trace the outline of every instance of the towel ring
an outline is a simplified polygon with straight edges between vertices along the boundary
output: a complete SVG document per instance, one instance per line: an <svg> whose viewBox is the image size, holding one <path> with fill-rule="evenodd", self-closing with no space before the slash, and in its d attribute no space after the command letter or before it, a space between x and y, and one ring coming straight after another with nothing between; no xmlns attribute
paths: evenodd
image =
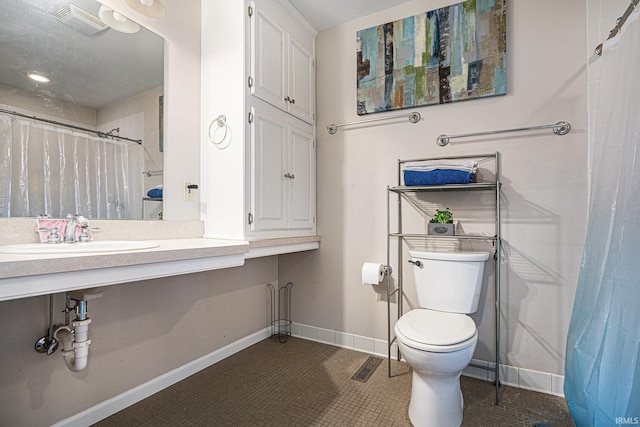
<svg viewBox="0 0 640 427"><path fill-rule="evenodd" d="M210 140L214 145L218 145L222 144L225 140L227 136L228 130L228 126L226 122L226 115L220 115L211 122L209 127L208 134ZM216 133L220 128L224 128L224 133L222 137L218 142L215 138ZM212 128L215 122L218 127L212 132Z"/></svg>

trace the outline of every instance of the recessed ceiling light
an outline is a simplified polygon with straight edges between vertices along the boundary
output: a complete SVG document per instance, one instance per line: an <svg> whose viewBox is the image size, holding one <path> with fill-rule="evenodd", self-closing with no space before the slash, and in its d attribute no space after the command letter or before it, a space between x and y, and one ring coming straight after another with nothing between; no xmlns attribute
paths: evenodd
<svg viewBox="0 0 640 427"><path fill-rule="evenodd" d="M47 77L41 74L32 72L28 72L26 76L33 80L40 83L49 83L50 79Z"/></svg>

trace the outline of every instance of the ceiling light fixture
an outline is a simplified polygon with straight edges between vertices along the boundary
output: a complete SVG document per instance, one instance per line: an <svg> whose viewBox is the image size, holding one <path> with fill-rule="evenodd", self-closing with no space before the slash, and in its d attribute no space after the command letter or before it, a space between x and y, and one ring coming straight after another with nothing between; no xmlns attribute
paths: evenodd
<svg viewBox="0 0 640 427"><path fill-rule="evenodd" d="M166 8L160 0L126 0L126 3L133 9L137 12L146 16L153 18L161 18L165 16L166 12Z"/></svg>
<svg viewBox="0 0 640 427"><path fill-rule="evenodd" d="M101 5L99 11L99 16L102 21L114 30L125 33L135 33L140 30L140 26L135 22L131 20L125 16L114 10L103 5Z"/></svg>
<svg viewBox="0 0 640 427"><path fill-rule="evenodd" d="M49 78L42 74L33 72L29 72L28 74L27 72L27 77L39 83L49 83L51 80Z"/></svg>

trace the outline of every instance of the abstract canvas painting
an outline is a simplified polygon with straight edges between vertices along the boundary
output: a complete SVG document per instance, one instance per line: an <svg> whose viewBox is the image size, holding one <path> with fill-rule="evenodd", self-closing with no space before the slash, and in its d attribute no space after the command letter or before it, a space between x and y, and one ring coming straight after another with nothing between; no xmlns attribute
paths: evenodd
<svg viewBox="0 0 640 427"><path fill-rule="evenodd" d="M357 32L357 105L358 115L435 104L441 104L476 98L506 94L506 0L469 0L453 5L363 30Z"/></svg>

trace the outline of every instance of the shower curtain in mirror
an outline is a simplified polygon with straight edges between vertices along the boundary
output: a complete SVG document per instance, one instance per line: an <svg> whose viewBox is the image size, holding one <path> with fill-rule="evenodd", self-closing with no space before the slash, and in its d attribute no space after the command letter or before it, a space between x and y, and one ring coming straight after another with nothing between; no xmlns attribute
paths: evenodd
<svg viewBox="0 0 640 427"><path fill-rule="evenodd" d="M624 424L640 424L640 21L625 24L624 33L619 43L603 51L600 86L598 95L596 133L592 152L593 164L588 231L568 335L564 392L571 414L578 426L614 426Z"/></svg>
<svg viewBox="0 0 640 427"><path fill-rule="evenodd" d="M29 120L14 119L0 114L0 217L33 217L44 214L56 218L62 218L71 213L77 213L93 219L134 219L138 210L136 204L142 191L142 149L138 144L94 136Z"/></svg>

